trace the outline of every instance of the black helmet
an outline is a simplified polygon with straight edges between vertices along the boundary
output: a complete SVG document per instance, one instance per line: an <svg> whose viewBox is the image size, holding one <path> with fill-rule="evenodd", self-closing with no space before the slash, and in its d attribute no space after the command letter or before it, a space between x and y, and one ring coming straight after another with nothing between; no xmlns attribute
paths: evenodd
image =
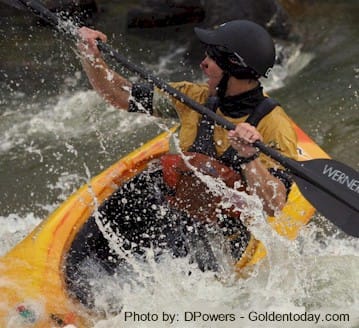
<svg viewBox="0 0 359 328"><path fill-rule="evenodd" d="M264 76L266 78L275 61L275 49L273 41L269 33L261 26L253 22L246 20L234 20L220 25L218 28L211 30L195 28L195 32L201 42L209 46L209 56L214 55L214 59L221 68L225 67L231 74L238 78L243 77L243 72L246 76L251 70L255 77ZM225 56L229 61L230 65L222 63Z"/></svg>

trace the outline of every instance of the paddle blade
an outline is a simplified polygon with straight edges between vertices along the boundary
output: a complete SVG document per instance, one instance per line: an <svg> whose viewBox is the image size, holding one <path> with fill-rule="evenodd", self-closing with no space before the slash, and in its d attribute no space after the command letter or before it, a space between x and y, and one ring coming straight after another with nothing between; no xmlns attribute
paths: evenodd
<svg viewBox="0 0 359 328"><path fill-rule="evenodd" d="M347 234L357 237L359 237L359 174L353 169L337 161L328 159L317 159L298 163L301 167L301 174L295 174L293 177L298 186L305 198L322 214Z"/></svg>

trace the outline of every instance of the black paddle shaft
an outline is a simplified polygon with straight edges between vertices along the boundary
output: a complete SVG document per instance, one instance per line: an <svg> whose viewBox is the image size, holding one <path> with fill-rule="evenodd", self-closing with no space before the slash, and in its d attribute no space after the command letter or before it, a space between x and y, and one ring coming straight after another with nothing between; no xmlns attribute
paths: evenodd
<svg viewBox="0 0 359 328"><path fill-rule="evenodd" d="M290 170L302 193L324 216L348 234L359 237L359 175L357 171L343 164L333 160L327 159L312 160L300 162L294 160L286 157L261 142L257 141L254 144L260 151L277 161L285 167ZM166 83L159 78L154 76L139 66L132 63L125 57L103 42L98 41L98 46L101 51L111 56L128 69L135 72L143 78L154 83L157 87L198 112L206 115L212 119L221 126L229 130L235 129L235 125L183 94ZM73 37L76 37L67 30L61 27L67 25L62 23L58 16L50 11L38 1L32 0L17 0L32 11L36 15L49 23L65 34L69 34Z"/></svg>
<svg viewBox="0 0 359 328"><path fill-rule="evenodd" d="M13 7L17 9L23 10L27 10L28 9L21 1L15 0L0 0L0 2L2 2L11 7Z"/></svg>
<svg viewBox="0 0 359 328"><path fill-rule="evenodd" d="M60 20L57 15L52 12L46 8L43 4L38 1L28 0L16 0L13 2L17 4L21 3L24 7L28 9L34 14L45 21L57 28L59 28L59 24Z"/></svg>

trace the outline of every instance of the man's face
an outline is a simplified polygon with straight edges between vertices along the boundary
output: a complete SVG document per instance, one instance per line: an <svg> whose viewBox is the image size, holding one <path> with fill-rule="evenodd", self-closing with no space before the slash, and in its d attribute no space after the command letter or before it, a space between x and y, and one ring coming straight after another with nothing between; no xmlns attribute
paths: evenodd
<svg viewBox="0 0 359 328"><path fill-rule="evenodd" d="M213 59L206 54L206 56L200 64L200 67L205 75L205 76L209 77L208 78L207 82L209 86L210 97L216 95L216 88L218 85L223 75L223 71L216 63Z"/></svg>

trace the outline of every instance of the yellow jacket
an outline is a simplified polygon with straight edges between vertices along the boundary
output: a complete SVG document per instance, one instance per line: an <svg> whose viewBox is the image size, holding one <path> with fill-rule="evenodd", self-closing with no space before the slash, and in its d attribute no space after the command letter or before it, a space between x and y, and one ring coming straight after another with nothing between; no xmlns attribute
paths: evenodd
<svg viewBox="0 0 359 328"><path fill-rule="evenodd" d="M263 137L263 142L268 145L274 148L286 156L297 160L297 137L289 118L281 107L277 106L259 122L257 128ZM181 122L181 128L179 134L181 150L187 151L193 143L197 135L198 125L201 115L178 100L173 99L173 102ZM196 84L188 82L178 82L171 85L187 96L201 104L204 104L208 96L208 87L204 84ZM228 131L219 125L215 125L214 134L214 138L216 150L219 156L223 154L230 144L227 136ZM224 115L219 108L216 113L233 123L237 124L246 120L249 115L235 119ZM277 163L261 153L260 157L263 164L267 167L278 167Z"/></svg>

